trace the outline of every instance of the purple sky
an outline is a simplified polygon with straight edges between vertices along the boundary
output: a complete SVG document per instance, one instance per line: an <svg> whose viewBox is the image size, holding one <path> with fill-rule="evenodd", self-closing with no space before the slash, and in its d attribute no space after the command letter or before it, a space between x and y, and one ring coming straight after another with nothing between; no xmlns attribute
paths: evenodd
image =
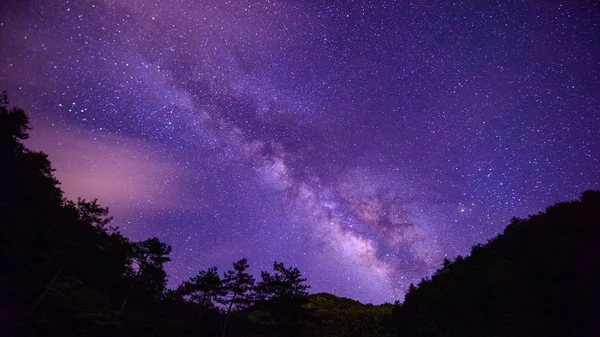
<svg viewBox="0 0 600 337"><path fill-rule="evenodd" d="M515 1L486 2L414 1L220 1L152 0L38 1L8 0L0 10L0 90L8 90L10 101L29 112L34 128L28 146L48 152L67 197L95 198L110 209L123 233L136 240L155 235L173 246L172 261L167 267L172 286L210 265L227 268L234 261L247 256L253 272L270 268L275 259L303 271L314 292L325 291L367 302L379 303L401 299L409 284L431 274L445 258L467 253L473 244L484 242L502 230L511 217L537 213L554 202L577 198L585 189L600 189L600 6L592 1L567 2Z"/></svg>

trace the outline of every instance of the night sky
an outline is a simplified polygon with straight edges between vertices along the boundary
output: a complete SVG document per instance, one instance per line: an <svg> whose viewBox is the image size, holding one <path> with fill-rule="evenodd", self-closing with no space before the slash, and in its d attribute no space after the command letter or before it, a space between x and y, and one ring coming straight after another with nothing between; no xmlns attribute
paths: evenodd
<svg viewBox="0 0 600 337"><path fill-rule="evenodd" d="M167 265L171 287L212 264L228 269L232 262L247 256L253 273L271 268L274 260L300 268L314 292L324 291L370 303L401 300L409 284L432 274L445 257L453 258L502 231L512 217L537 213L553 203L576 198L586 189L600 189L600 6L592 1L469 1L377 1L222 1L148 0L41 1L4 0L0 10L0 90L7 90L12 103L28 111L34 128L27 146L48 153L67 197L99 198L101 204L109 207L122 233L135 240L156 236L173 246L172 262Z"/></svg>

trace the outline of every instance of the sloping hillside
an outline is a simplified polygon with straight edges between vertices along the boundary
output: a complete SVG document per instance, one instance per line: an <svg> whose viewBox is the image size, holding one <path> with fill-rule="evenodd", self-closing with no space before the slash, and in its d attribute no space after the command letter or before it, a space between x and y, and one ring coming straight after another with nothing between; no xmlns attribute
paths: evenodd
<svg viewBox="0 0 600 337"><path fill-rule="evenodd" d="M402 305L395 308L390 322L396 335L406 336L600 336L597 320L600 315L600 243L600 191L586 191L579 201L560 203L550 207L543 213L524 219L514 219L504 232L484 245L478 245L473 248L470 256L449 261L429 279L423 281L416 287L412 287Z"/></svg>
<svg viewBox="0 0 600 337"><path fill-rule="evenodd" d="M391 313L393 306L392 304L386 304L375 306L371 304L363 304L357 301L351 299L338 297L327 293L320 293L309 296L309 302L307 307L314 310L316 320L319 324L317 330L321 336L379 336L383 335L382 322L383 318Z"/></svg>

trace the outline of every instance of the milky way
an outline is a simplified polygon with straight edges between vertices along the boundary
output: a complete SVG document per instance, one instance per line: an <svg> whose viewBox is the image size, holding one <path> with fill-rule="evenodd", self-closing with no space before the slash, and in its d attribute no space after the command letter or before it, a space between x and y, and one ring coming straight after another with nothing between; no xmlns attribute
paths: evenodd
<svg viewBox="0 0 600 337"><path fill-rule="evenodd" d="M157 236L173 246L172 262L167 265L171 287L212 264L226 269L233 261L247 256L253 272L269 268L275 260L300 268L315 292L325 291L367 302L400 301L409 284L431 274L445 258L468 253L472 245L486 241L501 231L511 217L537 213L554 202L576 198L583 190L600 187L600 6L593 1L549 3L511 1L471 3L439 1L409 2L110 0L82 1L12 1L5 2L0 10L0 89L8 91L11 102L29 112L34 129L28 146L48 152L67 197L96 198L109 208L122 232L134 240Z"/></svg>

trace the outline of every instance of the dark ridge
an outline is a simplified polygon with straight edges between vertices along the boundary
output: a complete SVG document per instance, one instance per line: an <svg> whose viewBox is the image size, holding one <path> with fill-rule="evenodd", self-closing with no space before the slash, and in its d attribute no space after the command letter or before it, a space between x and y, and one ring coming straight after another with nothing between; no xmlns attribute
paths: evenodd
<svg viewBox="0 0 600 337"><path fill-rule="evenodd" d="M580 200L560 203L547 208L545 212L522 219L514 218L502 233L485 244L473 246L470 256L446 262L430 279L424 279L417 287L411 286L403 304L395 307L389 323L395 335L402 336L600 336L597 320L600 315L600 264L598 260L600 256L600 191L589 190L583 193Z"/></svg>

